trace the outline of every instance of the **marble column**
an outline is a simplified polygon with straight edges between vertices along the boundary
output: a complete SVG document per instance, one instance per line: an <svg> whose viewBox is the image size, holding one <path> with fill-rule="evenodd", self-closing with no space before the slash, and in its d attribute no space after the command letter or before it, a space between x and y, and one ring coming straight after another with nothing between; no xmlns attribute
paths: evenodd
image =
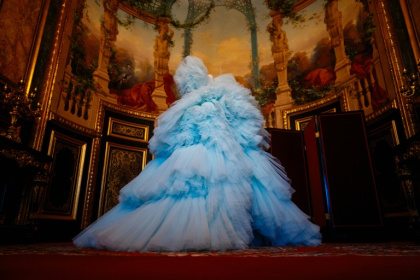
<svg viewBox="0 0 420 280"><path fill-rule="evenodd" d="M109 94L108 84L110 80L108 72L108 68L109 62L115 43L118 33L116 14L118 10L120 0L103 0L104 14L104 21L101 27L101 38L99 56L98 62L98 66L93 75L95 81L100 87L99 91L104 94Z"/></svg>
<svg viewBox="0 0 420 280"><path fill-rule="evenodd" d="M335 70L336 74L336 83L340 83L347 82L350 78L350 74L351 62L345 52L344 41L343 37L342 16L342 12L338 8L338 0L328 0L328 1L325 7L325 12L324 23L326 24L327 30L330 36L332 46L334 49L336 60Z"/></svg>
<svg viewBox="0 0 420 280"><path fill-rule="evenodd" d="M288 54L289 50L286 32L282 30L283 20L283 16L280 11L274 11L270 13L272 20L267 27L267 29L270 34L270 38L272 42L272 53L274 60L274 67L276 71L278 79L278 87L276 90L276 96L277 98L274 106L275 116L275 127L283 127L282 111L293 106L293 100L291 94L292 90L288 84L287 77Z"/></svg>

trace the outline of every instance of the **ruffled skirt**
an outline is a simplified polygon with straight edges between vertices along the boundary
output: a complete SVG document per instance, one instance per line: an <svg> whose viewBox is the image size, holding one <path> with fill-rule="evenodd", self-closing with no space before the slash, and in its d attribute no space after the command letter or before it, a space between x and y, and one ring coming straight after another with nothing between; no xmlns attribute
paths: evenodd
<svg viewBox="0 0 420 280"><path fill-rule="evenodd" d="M177 149L167 158L156 158L148 164L141 174L123 188L120 193L120 203L79 234L72 240L77 247L105 249L119 251L166 251L246 249L253 245L317 245L321 243L319 227L311 223L308 218L291 200L293 190L282 166L269 154L261 150L237 151L226 153L214 147L210 148L200 144Z"/></svg>

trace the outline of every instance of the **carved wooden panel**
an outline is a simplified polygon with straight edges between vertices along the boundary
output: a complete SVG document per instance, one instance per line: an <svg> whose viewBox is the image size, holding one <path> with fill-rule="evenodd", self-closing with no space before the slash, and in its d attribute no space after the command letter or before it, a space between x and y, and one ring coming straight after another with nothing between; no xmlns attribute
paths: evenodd
<svg viewBox="0 0 420 280"><path fill-rule="evenodd" d="M83 171L83 167L85 159L87 143L52 130L48 149L48 153L53 159L50 175L51 176L49 184L42 194L43 198L40 207L39 218L69 220L76 220L77 210L79 200Z"/></svg>
<svg viewBox="0 0 420 280"><path fill-rule="evenodd" d="M149 137L149 126L145 125L122 121L111 117L109 120L109 123L107 135L130 140L143 142L147 142Z"/></svg>
<svg viewBox="0 0 420 280"><path fill-rule="evenodd" d="M107 212L119 202L118 200L119 192L122 188L139 174L146 165L147 149L123 145L110 142L106 142L105 158L104 162L102 183L101 188L101 195L99 211L99 216Z"/></svg>

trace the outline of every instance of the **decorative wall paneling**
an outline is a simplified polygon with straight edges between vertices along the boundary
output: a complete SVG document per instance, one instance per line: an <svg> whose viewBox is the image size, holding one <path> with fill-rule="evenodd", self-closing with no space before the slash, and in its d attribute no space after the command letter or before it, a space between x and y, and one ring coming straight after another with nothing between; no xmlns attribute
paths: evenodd
<svg viewBox="0 0 420 280"><path fill-rule="evenodd" d="M148 142L154 127L154 118L129 116L120 112L105 109L102 135L103 135L100 149L99 164L97 179L97 189L95 192L95 199L93 213L93 219L98 218L118 203L119 190L138 175L152 158L148 150Z"/></svg>
<svg viewBox="0 0 420 280"><path fill-rule="evenodd" d="M80 231L86 206L85 202L88 183L88 176L91 165L92 151L95 135L93 131L88 131L74 124L64 120L53 114L47 126L42 151L52 157L53 161L49 172L51 179L47 186L40 194L41 199L36 216L39 226L39 236L40 240L57 241L68 241Z"/></svg>

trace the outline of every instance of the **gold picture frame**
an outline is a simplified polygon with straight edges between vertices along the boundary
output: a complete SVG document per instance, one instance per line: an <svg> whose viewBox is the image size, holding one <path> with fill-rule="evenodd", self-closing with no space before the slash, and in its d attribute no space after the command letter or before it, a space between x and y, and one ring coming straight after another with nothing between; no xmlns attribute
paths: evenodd
<svg viewBox="0 0 420 280"><path fill-rule="evenodd" d="M301 131L305 130L306 126L308 125L310 121L313 117L314 116L308 116L310 117L305 117L300 119L296 119L295 122L295 130Z"/></svg>
<svg viewBox="0 0 420 280"><path fill-rule="evenodd" d="M135 123L129 122L124 121L110 117L109 120L107 134L109 136L140 142L148 142L149 138L149 126Z"/></svg>
<svg viewBox="0 0 420 280"><path fill-rule="evenodd" d="M347 99L347 89L344 89L338 93L310 103L306 104L287 110L283 110L283 129L292 129L292 125L295 125L295 130L303 130L306 124L310 121L314 114L309 114L312 112L317 112L317 114L324 113L337 112L337 108L331 108L332 105L339 103L339 110L345 111L349 111L349 103ZM302 115L301 119L298 117ZM297 117L293 120L291 119Z"/></svg>
<svg viewBox="0 0 420 280"><path fill-rule="evenodd" d="M86 154L87 143L74 138L52 130L48 150L48 155L52 157L53 161L50 172L51 176L50 181L42 195L41 208L36 218L45 219L68 220L76 220L81 189L84 165Z"/></svg>

